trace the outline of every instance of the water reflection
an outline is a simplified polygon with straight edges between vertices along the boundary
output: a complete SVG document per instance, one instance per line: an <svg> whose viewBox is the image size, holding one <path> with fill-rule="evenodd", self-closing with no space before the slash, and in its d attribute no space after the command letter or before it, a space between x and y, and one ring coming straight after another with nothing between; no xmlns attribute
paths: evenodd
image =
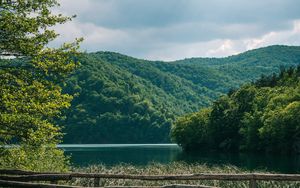
<svg viewBox="0 0 300 188"><path fill-rule="evenodd" d="M86 166L96 164L114 165L122 163L127 163L141 166L146 165L152 162L158 162L164 164L176 161L183 161L189 163L195 163L213 165L234 165L247 170L264 170L285 173L300 173L300 156L269 155L265 155L252 153L253 154L239 153L229 153L207 152L200 152L188 153L182 152L181 148L174 144L165 144L161 145L153 144L139 145L131 144L129 145L77 145L59 146L66 151L66 153L71 155L71 161L74 166Z"/></svg>
<svg viewBox="0 0 300 188"><path fill-rule="evenodd" d="M71 155L71 162L76 166L86 166L95 164L116 165L122 163L126 163L134 165L139 165L141 166L146 165L152 162L158 162L164 164L177 160L177 156L181 153L181 148L174 144L161 144L157 145L149 144L128 144L124 145L98 145L100 146L95 145L88 147L86 145L82 147L73 147L71 146L67 147L61 146L65 150L67 154Z"/></svg>

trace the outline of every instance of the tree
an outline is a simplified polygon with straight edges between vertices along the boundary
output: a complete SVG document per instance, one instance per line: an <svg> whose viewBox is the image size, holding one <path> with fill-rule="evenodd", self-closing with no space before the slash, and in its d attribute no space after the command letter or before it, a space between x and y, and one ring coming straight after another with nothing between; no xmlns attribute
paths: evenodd
<svg viewBox="0 0 300 188"><path fill-rule="evenodd" d="M49 42L55 39L58 35L51 27L57 24L63 24L72 18L60 15L55 15L51 12L51 8L59 5L56 0L2 0L0 3L0 55L1 59L0 64L0 140L2 144L8 144L17 143L21 145L20 149L24 149L25 153L33 150L38 151L42 151L35 148L45 147L43 145L53 149L53 153L62 154L61 152L56 151L55 146L60 140L62 135L59 126L53 123L55 118L59 118L62 110L69 107L72 96L67 94L63 94L60 85L68 74L75 68L78 63L75 57L78 53L79 44L83 39L76 39L75 43L64 44L59 48L50 48L47 46ZM11 152L16 152L16 150L2 151L12 158ZM26 168L26 165L15 164L18 167ZM23 152L17 151L19 154Z"/></svg>
<svg viewBox="0 0 300 188"><path fill-rule="evenodd" d="M173 125L171 131L171 136L173 140L185 149L188 150L201 147L202 149L208 147L209 141L208 128L209 130L209 114L211 113L211 109L209 108L204 108L198 112L194 113L178 118Z"/></svg>

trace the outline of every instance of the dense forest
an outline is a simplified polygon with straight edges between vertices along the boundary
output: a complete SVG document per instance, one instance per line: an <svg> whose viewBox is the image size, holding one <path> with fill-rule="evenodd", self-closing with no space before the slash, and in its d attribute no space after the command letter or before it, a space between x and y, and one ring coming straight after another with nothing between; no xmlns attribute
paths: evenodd
<svg viewBox="0 0 300 188"><path fill-rule="evenodd" d="M187 150L201 148L201 149L234 151L256 151L285 153L300 152L300 66L297 67L282 69L278 75L263 76L258 80L250 84L244 85L235 91L232 91L216 100L211 107L202 109L198 112L190 114L180 118L175 122L171 132L173 139Z"/></svg>
<svg viewBox="0 0 300 188"><path fill-rule="evenodd" d="M198 111L200 108L207 107L220 96L241 85L256 80L263 74L267 75L279 72L280 67L288 67L298 65L300 61L300 47L282 46L271 46L246 52L241 54L223 58L193 58L170 62L152 61L142 60L111 52L101 52L84 54L78 59L81 65L73 75L68 79L63 87L65 92L75 96L72 102L71 108L65 111L65 118L57 122L65 126L63 130L66 134L64 138L64 143L158 143L170 141L169 130L175 118L184 114ZM232 141L228 141L223 147L231 147ZM206 109L202 112L208 113Z"/></svg>

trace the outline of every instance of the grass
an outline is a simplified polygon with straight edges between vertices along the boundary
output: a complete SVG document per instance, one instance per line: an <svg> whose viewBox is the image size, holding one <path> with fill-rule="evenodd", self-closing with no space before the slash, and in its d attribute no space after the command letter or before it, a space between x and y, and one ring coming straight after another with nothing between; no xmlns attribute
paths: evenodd
<svg viewBox="0 0 300 188"><path fill-rule="evenodd" d="M127 164L123 164L110 167L103 165L95 165L87 167L73 169L74 172L99 173L124 174L147 175L156 175L185 174L208 173L226 173L230 174L239 173L247 173L251 172L232 166L224 165L226 166L210 166L201 164L189 164L181 162L176 162L169 164L165 164L153 163L146 166L135 166ZM101 179L101 186L142 186L153 186L173 184L182 184L205 185L214 186L227 188L238 188L249 187L249 181L229 181L197 180L159 181L151 181L129 180L107 179ZM274 182L258 181L258 187L287 187L300 187L300 182ZM78 179L72 180L71 185L89 186L93 186L93 179L86 179L82 178Z"/></svg>

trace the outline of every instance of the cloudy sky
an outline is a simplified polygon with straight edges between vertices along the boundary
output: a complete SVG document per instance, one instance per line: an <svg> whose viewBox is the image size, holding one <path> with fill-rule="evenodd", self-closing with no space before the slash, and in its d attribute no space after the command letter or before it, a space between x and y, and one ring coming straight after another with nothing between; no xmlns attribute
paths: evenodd
<svg viewBox="0 0 300 188"><path fill-rule="evenodd" d="M88 52L101 51L113 51L140 58L155 60L170 60L181 59L191 57L219 57L231 55L255 48L276 44L295 45L300 45L300 0L60 0L61 7L54 10L57 13L62 13L68 15L78 15L73 21L55 28L61 35L53 44L57 44L67 41L71 41L77 37L84 37L84 42L82 44L82 49Z"/></svg>

